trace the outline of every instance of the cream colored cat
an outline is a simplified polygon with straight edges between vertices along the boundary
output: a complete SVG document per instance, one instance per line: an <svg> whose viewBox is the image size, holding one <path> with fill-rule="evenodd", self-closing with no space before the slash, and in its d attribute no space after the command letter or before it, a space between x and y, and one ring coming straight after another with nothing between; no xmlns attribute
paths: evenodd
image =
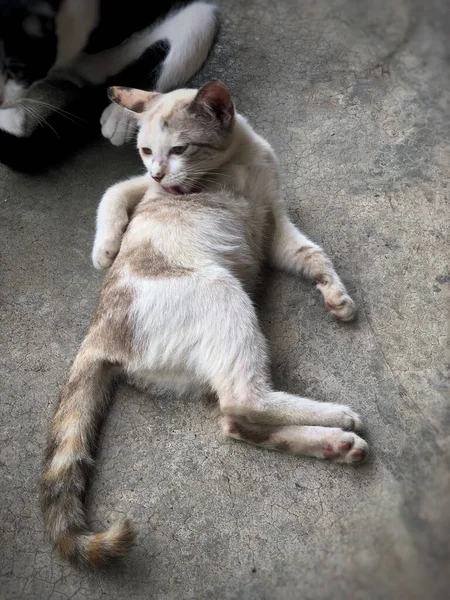
<svg viewBox="0 0 450 600"><path fill-rule="evenodd" d="M115 375L122 372L135 382L168 387L182 392L206 389L217 394L221 425L226 435L267 448L348 463L361 462L367 453L367 443L353 431L361 430L361 418L345 405L315 401L274 390L270 381L267 345L261 332L250 296L258 277L262 261L267 257L276 268L304 276L316 284L333 315L347 321L355 315L354 305L326 254L291 224L280 199L276 158L269 144L256 134L243 117L235 112L230 94L220 82L209 82L198 91L187 89L161 94L125 88L111 88L110 98L135 113L139 123L138 147L149 174L113 185L105 194L99 206L93 261L96 268L110 268L103 285L97 315L78 353L53 420L42 478L42 498L46 525L57 548L63 555L96 565L124 553L136 535L127 519L96 535L88 530L82 499L94 447L97 424L107 406L109 384Z"/></svg>

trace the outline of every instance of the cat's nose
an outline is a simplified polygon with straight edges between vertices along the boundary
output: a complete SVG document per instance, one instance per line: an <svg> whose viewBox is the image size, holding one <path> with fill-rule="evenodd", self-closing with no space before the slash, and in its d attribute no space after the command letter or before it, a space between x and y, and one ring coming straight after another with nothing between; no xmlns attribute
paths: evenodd
<svg viewBox="0 0 450 600"><path fill-rule="evenodd" d="M152 175L152 177L155 181L160 182L164 176L164 174L159 174L161 175Z"/></svg>

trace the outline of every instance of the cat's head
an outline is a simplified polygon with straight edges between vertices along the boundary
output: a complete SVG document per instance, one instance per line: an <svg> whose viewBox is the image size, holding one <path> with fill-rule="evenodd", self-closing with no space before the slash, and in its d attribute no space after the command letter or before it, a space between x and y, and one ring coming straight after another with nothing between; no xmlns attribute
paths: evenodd
<svg viewBox="0 0 450 600"><path fill-rule="evenodd" d="M142 159L151 176L163 187L172 193L186 193L197 188L197 184L206 174L215 170L225 162L232 141L235 116L234 106L229 91L221 82L211 81L198 90L184 89L164 94L127 88L114 87L109 89L109 97L115 102L133 112L138 120L140 126L137 141Z"/></svg>
<svg viewBox="0 0 450 600"><path fill-rule="evenodd" d="M61 0L0 0L0 106L4 108L22 96L25 90L33 83L43 78L54 64L57 53L56 11Z"/></svg>

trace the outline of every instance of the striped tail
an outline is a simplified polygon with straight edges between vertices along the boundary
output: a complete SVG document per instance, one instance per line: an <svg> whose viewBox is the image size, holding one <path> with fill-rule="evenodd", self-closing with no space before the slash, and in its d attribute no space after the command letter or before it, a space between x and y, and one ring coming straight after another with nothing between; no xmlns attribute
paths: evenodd
<svg viewBox="0 0 450 600"><path fill-rule="evenodd" d="M123 556L135 540L136 534L129 520L120 520L104 533L91 533L88 528L84 506L84 497L88 473L93 463L93 456L99 423L105 412L108 404L108 390L114 365L99 357L93 349L84 344L75 361L68 381L62 391L59 404L53 418L46 451L41 479L41 501L46 527L56 548L64 557L82 563L94 566L104 564L116 557Z"/></svg>

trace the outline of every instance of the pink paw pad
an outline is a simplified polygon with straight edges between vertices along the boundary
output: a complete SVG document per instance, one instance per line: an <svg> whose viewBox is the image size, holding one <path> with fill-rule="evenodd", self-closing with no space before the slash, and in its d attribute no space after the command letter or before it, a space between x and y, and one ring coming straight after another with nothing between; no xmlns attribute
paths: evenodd
<svg viewBox="0 0 450 600"><path fill-rule="evenodd" d="M325 458L336 458L340 455L338 451L337 453L331 444L324 444L322 447L322 451Z"/></svg>
<svg viewBox="0 0 450 600"><path fill-rule="evenodd" d="M348 442L344 442L339 444L339 448L340 450L345 452L351 449L352 445L352 443Z"/></svg>
<svg viewBox="0 0 450 600"><path fill-rule="evenodd" d="M355 462L359 462L363 461L366 457L366 451L363 449L357 449L350 454L350 456Z"/></svg>
<svg viewBox="0 0 450 600"><path fill-rule="evenodd" d="M367 449L360 446L360 443L365 443L361 440L355 447L355 444L357 437L356 438L345 441L336 440L336 442L329 442L323 443L321 448L323 457L326 459L337 460L338 462L355 463L359 463L364 461L367 455Z"/></svg>

